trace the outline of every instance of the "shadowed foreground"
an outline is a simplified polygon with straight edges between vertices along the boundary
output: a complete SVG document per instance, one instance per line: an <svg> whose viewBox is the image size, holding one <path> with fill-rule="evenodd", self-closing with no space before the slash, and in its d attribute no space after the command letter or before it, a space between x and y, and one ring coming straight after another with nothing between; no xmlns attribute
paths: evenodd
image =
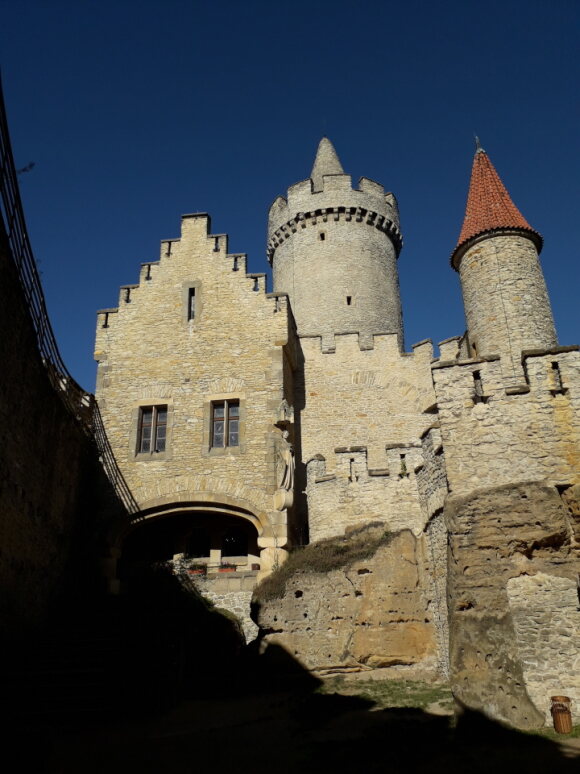
<svg viewBox="0 0 580 774"><path fill-rule="evenodd" d="M379 709L367 698L320 692L320 682L303 672L285 652L272 652L268 658L243 654L237 676L231 675L229 686L221 685L192 700L184 701L171 711L154 715L124 714L107 720L48 722L14 730L13 743L17 746L22 769L63 774L140 771L147 772L222 770L245 772L417 772L577 772L579 748L564 750L555 741L506 729L476 713L465 712L457 723L448 716L435 716L414 707Z"/></svg>

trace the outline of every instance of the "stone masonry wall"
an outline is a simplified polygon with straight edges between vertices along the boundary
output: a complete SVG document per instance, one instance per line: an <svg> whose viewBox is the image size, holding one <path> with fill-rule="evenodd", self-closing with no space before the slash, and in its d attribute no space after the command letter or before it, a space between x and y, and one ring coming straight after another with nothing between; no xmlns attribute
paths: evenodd
<svg viewBox="0 0 580 774"><path fill-rule="evenodd" d="M572 713L575 723L580 719L580 614L578 607L578 579L559 577L538 572L535 576L524 575L508 580L507 587L509 605L512 616L527 689L531 699L540 712L545 711L546 724L550 724L550 695L566 695L572 699Z"/></svg>
<svg viewBox="0 0 580 774"><path fill-rule="evenodd" d="M307 493L311 540L343 532L347 525L378 519L387 522L392 529L409 528L419 533L425 522L419 503L414 471L421 461L420 437L434 419L423 411L432 407L435 400L431 379L432 346L429 341L416 346L413 354L400 354L395 335L371 337L372 349L361 349L359 337L354 335L336 336L335 352L322 352L320 338L301 338L305 366L305 394L301 400L302 456L308 470Z"/></svg>
<svg viewBox="0 0 580 774"><path fill-rule="evenodd" d="M240 621L247 644L257 638L258 628L250 616L253 591L255 586L257 573L240 573L236 573L213 576L188 576L203 597L211 602L218 608L226 610L233 614Z"/></svg>
<svg viewBox="0 0 580 774"><path fill-rule="evenodd" d="M118 308L98 313L95 358L99 361L97 396L112 447L120 467L141 509L178 501L204 500L223 501L246 508L258 518L261 546L285 545L288 511L276 511L271 500L278 484L276 450L282 432L273 426L279 419L285 396L283 384L283 350L291 333L287 298L278 296L265 297L265 275L246 275L246 256L228 254L226 235L210 235L208 215L200 214L183 217L181 238L162 242L160 261L142 265L139 285L122 287ZM136 450L139 407L154 405L168 405L167 451L140 455ZM240 401L240 446L221 449L211 448L210 433L211 402L226 399ZM188 290L195 287L195 319L187 317Z"/></svg>
<svg viewBox="0 0 580 774"><path fill-rule="evenodd" d="M472 246L461 259L460 274L470 344L480 356L501 355L504 378L509 378L515 383L522 381L521 364L521 351L529 349L548 349L558 344L548 295L536 248L531 240L523 236L511 234L486 238Z"/></svg>
<svg viewBox="0 0 580 774"><path fill-rule="evenodd" d="M93 514L92 488L98 465L94 446L68 411L51 385L39 353L25 298L2 235L0 235L0 324L3 334L0 338L0 359L3 375L0 381L0 426L2 430L0 449L0 613L0 630L6 640L42 623L48 613L50 604L62 589L72 552L79 548L78 537L86 529L88 534Z"/></svg>
<svg viewBox="0 0 580 774"><path fill-rule="evenodd" d="M421 440L421 462L415 471L420 502L424 512L428 518L441 511L448 493L448 489L446 469L440 430L437 425L425 432Z"/></svg>
<svg viewBox="0 0 580 774"><path fill-rule="evenodd" d="M483 488L534 480L566 485L580 481L580 353L574 348L560 348L554 351L526 357L524 362L528 381L527 386L511 389L504 380L500 361L471 361L439 363L434 366L433 371L449 487L455 495L473 492ZM477 397L476 375L479 374L483 399Z"/></svg>
<svg viewBox="0 0 580 774"><path fill-rule="evenodd" d="M307 466L307 491L311 540L317 540L344 533L346 528L368 522L383 521L390 530L396 531L407 528L418 534L422 531L425 521L421 508L413 467L420 461L420 448L399 446L386 452L388 467L378 470L368 469L366 447L348 447L334 454L333 473L327 473L327 462L322 459L312 459Z"/></svg>

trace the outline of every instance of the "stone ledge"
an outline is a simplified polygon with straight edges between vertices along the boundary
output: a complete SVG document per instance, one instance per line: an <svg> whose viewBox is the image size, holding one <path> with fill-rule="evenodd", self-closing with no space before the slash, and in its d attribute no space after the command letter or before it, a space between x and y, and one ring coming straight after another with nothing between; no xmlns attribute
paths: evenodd
<svg viewBox="0 0 580 774"><path fill-rule="evenodd" d="M522 363L529 357L539 357L547 355L556 355L571 352L580 351L580 345L571 345L567 346L561 346L545 349L538 349L522 350Z"/></svg>

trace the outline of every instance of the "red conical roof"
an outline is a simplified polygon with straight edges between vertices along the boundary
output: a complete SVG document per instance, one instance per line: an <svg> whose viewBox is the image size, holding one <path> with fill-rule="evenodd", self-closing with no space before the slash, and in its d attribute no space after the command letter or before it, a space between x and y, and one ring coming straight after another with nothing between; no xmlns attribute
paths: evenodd
<svg viewBox="0 0 580 774"><path fill-rule="evenodd" d="M515 205L484 149L478 148L474 158L465 216L458 242L452 254L452 264L457 268L456 259L460 257L458 253L471 239L489 232L506 229L521 229L529 232L540 250L543 238L531 227Z"/></svg>

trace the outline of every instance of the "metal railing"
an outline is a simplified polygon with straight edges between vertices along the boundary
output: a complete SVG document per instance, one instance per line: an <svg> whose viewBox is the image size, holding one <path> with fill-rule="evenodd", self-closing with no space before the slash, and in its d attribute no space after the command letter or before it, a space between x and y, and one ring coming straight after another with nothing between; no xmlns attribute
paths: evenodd
<svg viewBox="0 0 580 774"><path fill-rule="evenodd" d="M47 312L45 299L38 271L29 240L12 151L1 80L0 78L0 223L5 233L10 256L15 267L36 336L36 343L50 382L68 410L79 423L85 433L95 440L101 463L118 496L129 513L137 512L138 507L119 469L107 437L98 406L93 395L82 389L70 374L61 356Z"/></svg>

